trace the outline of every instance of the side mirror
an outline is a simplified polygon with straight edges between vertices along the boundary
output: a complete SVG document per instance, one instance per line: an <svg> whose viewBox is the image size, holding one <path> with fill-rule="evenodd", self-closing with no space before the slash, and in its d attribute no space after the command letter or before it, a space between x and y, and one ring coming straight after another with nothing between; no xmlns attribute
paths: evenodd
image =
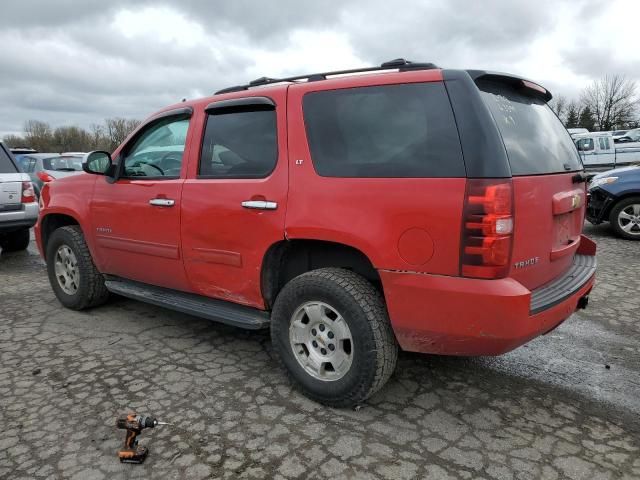
<svg viewBox="0 0 640 480"><path fill-rule="evenodd" d="M110 175L113 169L113 163L110 154L104 151L93 151L84 155L82 165L83 170L87 173L101 175Z"/></svg>

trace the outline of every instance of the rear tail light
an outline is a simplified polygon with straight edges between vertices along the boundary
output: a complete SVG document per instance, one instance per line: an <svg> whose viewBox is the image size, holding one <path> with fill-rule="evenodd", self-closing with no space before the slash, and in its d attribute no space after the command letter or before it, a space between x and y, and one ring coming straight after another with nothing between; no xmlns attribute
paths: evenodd
<svg viewBox="0 0 640 480"><path fill-rule="evenodd" d="M54 177L43 171L40 171L36 174L40 180L46 183L50 182L54 180Z"/></svg>
<svg viewBox="0 0 640 480"><path fill-rule="evenodd" d="M36 197L34 187L30 181L25 181L27 182L22 182L22 190L21 203L32 203L36 201Z"/></svg>
<svg viewBox="0 0 640 480"><path fill-rule="evenodd" d="M461 275L467 277L493 279L506 277L509 271L513 237L514 220L513 213L513 192L511 180L505 179L468 179L463 216L461 247Z"/></svg>

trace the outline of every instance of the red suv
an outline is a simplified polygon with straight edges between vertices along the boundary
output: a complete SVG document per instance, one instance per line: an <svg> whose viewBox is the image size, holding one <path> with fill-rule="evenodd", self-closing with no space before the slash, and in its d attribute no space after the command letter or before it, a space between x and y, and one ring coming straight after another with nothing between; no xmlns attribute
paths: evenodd
<svg viewBox="0 0 640 480"><path fill-rule="evenodd" d="M150 117L112 154L96 151L85 156L83 168L88 173L47 184L43 190L36 236L54 292L65 307L83 309L104 303L110 292L247 329L270 327L274 350L297 386L311 398L332 406L347 406L365 400L388 380L395 367L398 349L448 355L499 355L555 328L578 308L585 307L594 282L595 244L581 235L585 210L585 174L572 139L547 104L552 94L537 84L511 75L482 71L448 70L400 59L373 68L278 79L263 78L201 99L170 106Z"/></svg>

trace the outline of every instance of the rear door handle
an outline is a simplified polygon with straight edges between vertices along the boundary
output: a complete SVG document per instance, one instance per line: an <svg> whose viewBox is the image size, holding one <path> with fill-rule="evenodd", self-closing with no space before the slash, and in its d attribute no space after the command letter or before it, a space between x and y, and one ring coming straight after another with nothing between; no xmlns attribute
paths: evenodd
<svg viewBox="0 0 640 480"><path fill-rule="evenodd" d="M153 206L171 207L175 205L175 200L171 199L159 198L155 198L150 200L149 199L149 204Z"/></svg>
<svg viewBox="0 0 640 480"><path fill-rule="evenodd" d="M269 201L256 201L253 200L249 201L244 201L241 203L242 207L249 209L273 210L277 209L277 203Z"/></svg>

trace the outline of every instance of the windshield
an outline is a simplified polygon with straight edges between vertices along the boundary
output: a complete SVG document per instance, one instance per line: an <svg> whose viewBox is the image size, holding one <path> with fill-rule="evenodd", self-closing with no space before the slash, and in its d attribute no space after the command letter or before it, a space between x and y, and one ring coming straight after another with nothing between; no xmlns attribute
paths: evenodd
<svg viewBox="0 0 640 480"><path fill-rule="evenodd" d="M637 142L635 141L640 141L640 129L634 129L636 130L631 130L626 133L625 136L630 138L632 141Z"/></svg>
<svg viewBox="0 0 640 480"><path fill-rule="evenodd" d="M528 95L523 89L500 82L480 79L477 83L485 103L489 107L504 141L513 175L527 175L556 173L579 170L583 168L576 148L569 134L557 117L543 99Z"/></svg>
<svg viewBox="0 0 640 480"><path fill-rule="evenodd" d="M82 157L62 156L58 157L54 157L43 159L43 166L45 170L64 171L78 171L82 170Z"/></svg>

